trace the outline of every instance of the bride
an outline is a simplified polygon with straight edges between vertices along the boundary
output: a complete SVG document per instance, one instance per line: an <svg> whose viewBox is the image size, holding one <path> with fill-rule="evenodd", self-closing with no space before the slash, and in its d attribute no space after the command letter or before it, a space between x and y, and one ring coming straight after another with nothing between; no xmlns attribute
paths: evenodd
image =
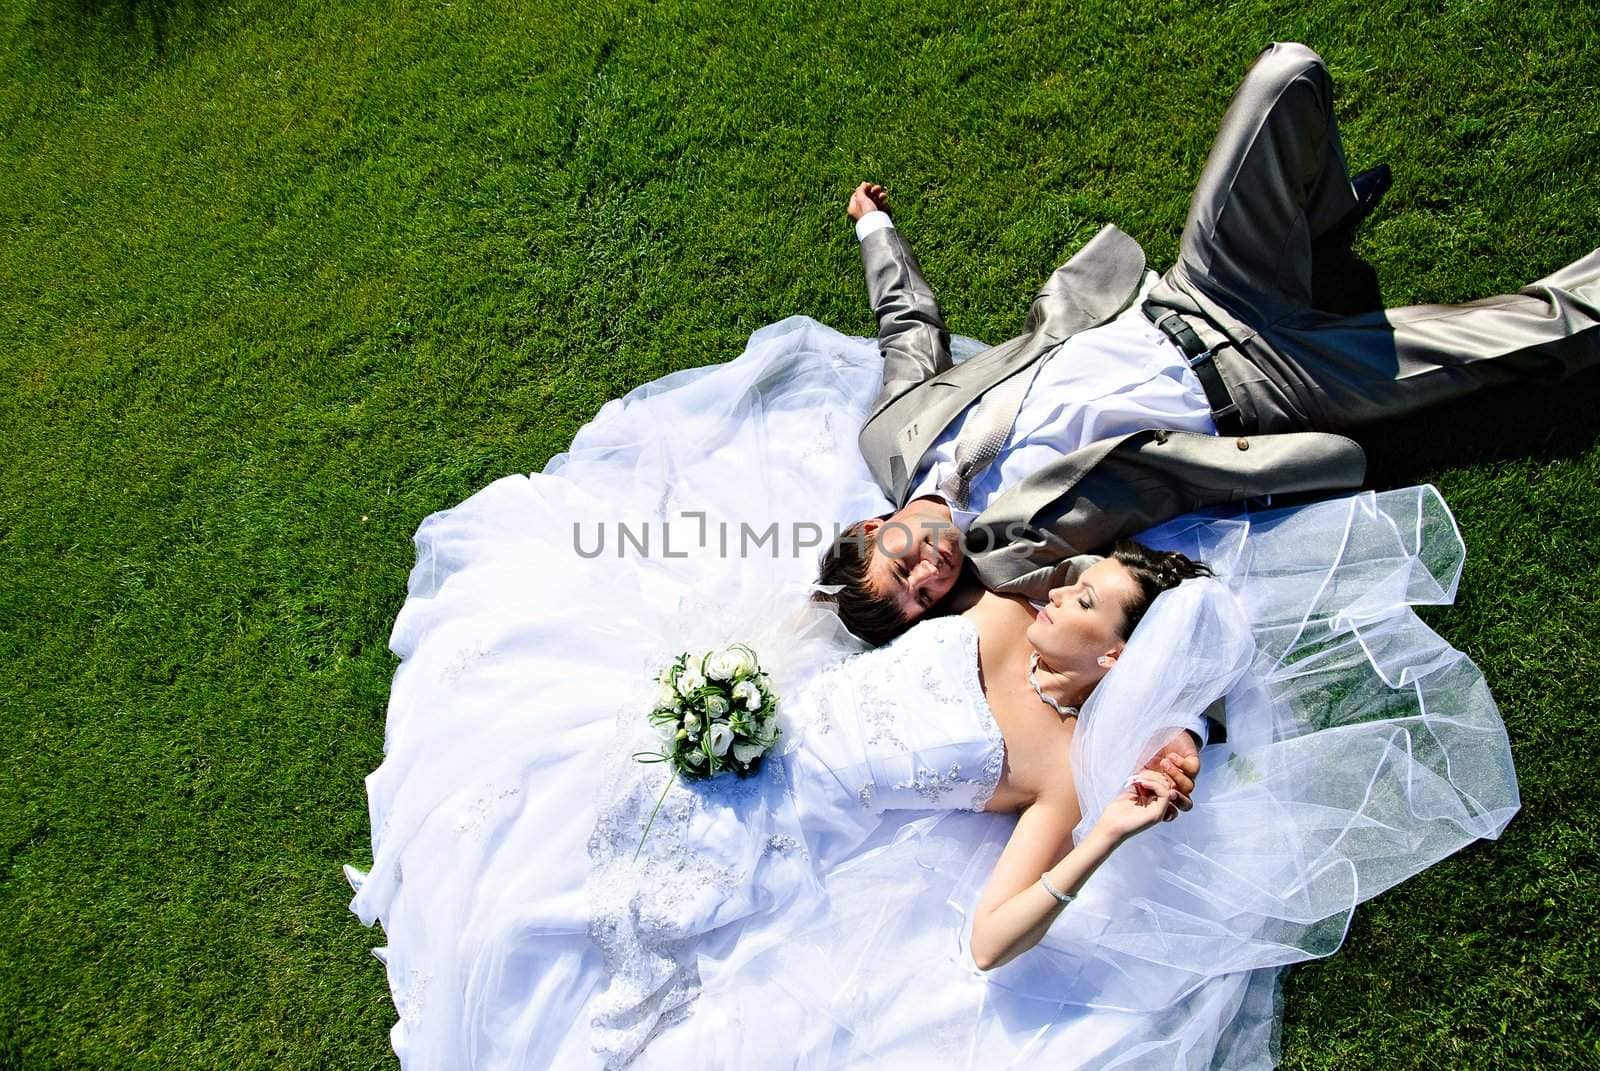
<svg viewBox="0 0 1600 1071"><path fill-rule="evenodd" d="M960 614L926 620L887 647L864 652L814 594L815 555L831 528L886 509L854 441L881 378L877 345L797 316L757 331L738 360L676 373L609 403L540 474L505 477L421 525L407 599L390 639L398 656L381 765L367 780L374 846L370 870L346 869L360 920L384 925L383 960L398 1014L390 1039L405 1068L594 1068L1247 1067L1272 1066L1281 968L1338 949L1355 906L1477 838L1497 836L1519 806L1505 730L1477 668L1417 619L1413 605L1451 602L1465 553L1448 509L1431 487L1367 494L1268 513L1195 514L1160 526L1054 591L1045 607L985 595ZM753 777L686 781L632 756L660 745L649 719L657 672L677 655L741 642L755 649L781 697L779 740ZM1165 739L1222 704L1229 738L1202 751L1200 769L1156 756Z"/></svg>

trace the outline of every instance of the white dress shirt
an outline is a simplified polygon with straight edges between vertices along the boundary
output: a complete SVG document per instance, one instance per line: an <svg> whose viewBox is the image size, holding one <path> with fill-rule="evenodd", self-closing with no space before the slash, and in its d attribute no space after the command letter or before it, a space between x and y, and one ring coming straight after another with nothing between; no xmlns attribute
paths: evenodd
<svg viewBox="0 0 1600 1071"><path fill-rule="evenodd" d="M1045 355L997 458L971 483L966 510L948 502L954 522L962 532L1005 489L1013 487L1053 459L1099 440L1148 429L1218 434L1203 387L1179 348L1144 316L1139 305L1160 277L1147 269L1139 293L1127 309L1103 325L1077 333ZM938 486L956 471L954 449L974 401L944 431L921 459L910 497L941 494ZM876 211L864 214L855 227L859 239L893 224L886 212ZM1204 742L1207 735L1202 721L1192 727Z"/></svg>
<svg viewBox="0 0 1600 1071"><path fill-rule="evenodd" d="M1053 459L1100 440L1152 428L1213 434L1218 433L1202 385L1178 347L1144 317L1139 305L1160 277L1147 269L1139 293L1127 309L1106 324L1077 333L1041 358L1042 363L1023 401L1009 435L994 462L971 483L967 510L951 507L953 519L964 533L995 496L1014 486ZM971 405L943 431L922 459L913 482L912 497L937 494L939 485L956 471L954 449L966 420L973 410ZM865 214L855 227L859 238L893 225L887 213L876 211Z"/></svg>

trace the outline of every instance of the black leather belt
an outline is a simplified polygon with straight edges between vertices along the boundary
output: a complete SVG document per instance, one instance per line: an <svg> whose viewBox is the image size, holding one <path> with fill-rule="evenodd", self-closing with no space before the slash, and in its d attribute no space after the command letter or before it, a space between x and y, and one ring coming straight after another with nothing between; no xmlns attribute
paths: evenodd
<svg viewBox="0 0 1600 1071"><path fill-rule="evenodd" d="M1176 344L1201 383L1220 435L1245 435L1245 427L1240 413L1215 365L1213 354L1178 313L1158 307L1147 301L1140 306L1146 317Z"/></svg>

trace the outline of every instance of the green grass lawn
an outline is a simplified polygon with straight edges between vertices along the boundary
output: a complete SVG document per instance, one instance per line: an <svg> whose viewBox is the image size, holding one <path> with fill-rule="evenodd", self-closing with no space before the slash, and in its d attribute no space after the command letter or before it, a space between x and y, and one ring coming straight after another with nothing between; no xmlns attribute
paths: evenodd
<svg viewBox="0 0 1600 1071"><path fill-rule="evenodd" d="M955 331L997 341L1015 334L1036 286L1104 222L1117 222L1166 267L1214 127L1248 62L1267 40L1306 40L1331 64L1351 166L1389 161L1397 183L1357 245L1379 270L1388 303L1466 299L1515 289L1600 245L1600 24L1591 5L1507 0L1050 3L561 3L3 0L0 15L0 556L0 1068L389 1068L392 1004L338 866L370 860L363 777L379 763L392 658L386 648L419 521L505 473L539 469L610 396L673 370L735 357L755 327L800 312L859 335L873 331L844 200L859 179L882 181ZM1427 619L1483 667L1511 731L1525 807L1499 842L1476 845L1361 909L1343 952L1291 973L1282 1048L1287 1068L1579 1067L1600 1061L1597 790L1600 779L1600 372L1560 386L1510 391L1369 435L1376 486L1435 482L1456 510L1470 550L1459 604Z"/></svg>

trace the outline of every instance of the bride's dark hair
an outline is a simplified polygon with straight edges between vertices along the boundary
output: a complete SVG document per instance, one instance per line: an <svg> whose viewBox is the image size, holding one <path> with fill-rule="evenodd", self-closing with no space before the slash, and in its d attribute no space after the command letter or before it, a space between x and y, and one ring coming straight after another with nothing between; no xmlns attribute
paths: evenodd
<svg viewBox="0 0 1600 1071"><path fill-rule="evenodd" d="M1131 572L1140 588L1140 599L1125 606L1125 617L1121 635L1126 640L1146 613L1157 595L1176 586L1186 579L1214 575L1210 567L1203 562L1194 560L1179 552L1154 550L1129 538L1116 542L1111 556Z"/></svg>

